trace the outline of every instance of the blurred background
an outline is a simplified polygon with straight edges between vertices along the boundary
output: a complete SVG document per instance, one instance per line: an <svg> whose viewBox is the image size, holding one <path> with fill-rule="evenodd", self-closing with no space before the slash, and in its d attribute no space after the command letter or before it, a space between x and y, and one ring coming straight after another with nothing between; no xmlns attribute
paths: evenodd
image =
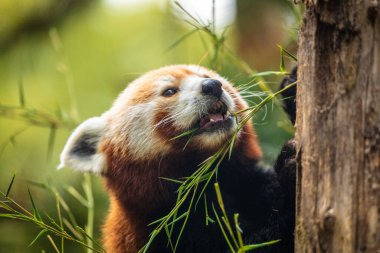
<svg viewBox="0 0 380 253"><path fill-rule="evenodd" d="M280 45L288 51L295 54L297 29L300 18L300 7L287 0L185 0L177 2L165 0L40 0L26 1L0 0L0 191L6 192L14 174L16 174L10 196L23 206L30 210L29 188L37 208L53 217L57 216L54 192L58 192L67 203L80 226L86 225L87 210L67 187L74 187L80 195L86 194L82 188L83 176L68 169L56 171L60 152L72 129L84 119L98 115L108 109L117 95L129 82L148 70L171 64L200 64L214 69L237 85L249 84L253 86L250 90L260 94L263 88L277 90L281 77L265 76L265 81L251 78L252 74L262 71L280 71ZM254 118L255 124L267 163L273 162L283 143L293 135L292 128L284 114L276 103L270 103ZM56 252L45 235L28 247L40 230L33 225L23 222L0 218L0 253L27 252ZM91 176L95 207L94 238L99 241L100 229L109 203L99 177ZM83 248L71 243L66 243L66 252L80 252ZM252 104L260 102L260 97L254 96L248 98ZM285 63L288 72L294 63L286 59Z"/></svg>

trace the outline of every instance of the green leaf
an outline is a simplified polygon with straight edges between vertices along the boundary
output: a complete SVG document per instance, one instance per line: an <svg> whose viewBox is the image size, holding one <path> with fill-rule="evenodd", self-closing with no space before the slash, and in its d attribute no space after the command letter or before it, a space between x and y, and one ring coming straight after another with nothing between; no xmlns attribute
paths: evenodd
<svg viewBox="0 0 380 253"><path fill-rule="evenodd" d="M230 161L231 157L233 149L236 139L239 129L236 127L234 131L234 135L232 137L231 142L229 146L229 149L228 158ZM238 117L236 114L235 119L237 125L239 124L238 121Z"/></svg>
<svg viewBox="0 0 380 253"><path fill-rule="evenodd" d="M41 217L37 208L33 199L29 188L28 187L28 192L30 199L33 209L35 218L39 220L40 221L42 221Z"/></svg>
<svg viewBox="0 0 380 253"><path fill-rule="evenodd" d="M175 140L180 138L194 133L194 132L198 130L197 128L193 129L192 129L185 132L170 139L168 140L170 141Z"/></svg>
<svg viewBox="0 0 380 253"><path fill-rule="evenodd" d="M179 216L177 218L173 220L169 223L167 223L166 227L167 225L167 227L173 225L171 224L175 224L175 223L188 215L189 215L188 211L185 212Z"/></svg>
<svg viewBox="0 0 380 253"><path fill-rule="evenodd" d="M181 240L182 235L187 223L189 216L189 212L186 212L185 218L181 227L180 231L179 231L177 239L174 248L174 250L175 252L179 244L180 238ZM192 197L191 197L189 206L191 207L195 197L197 190L197 186L194 187L194 188Z"/></svg>
<svg viewBox="0 0 380 253"><path fill-rule="evenodd" d="M76 199L80 202L83 206L88 207L88 203L86 199L74 188L74 187L70 186L65 189Z"/></svg>
<svg viewBox="0 0 380 253"><path fill-rule="evenodd" d="M207 220L212 223L216 223L215 222L212 218L208 217L207 216Z"/></svg>
<svg viewBox="0 0 380 253"><path fill-rule="evenodd" d="M164 226L164 228L168 241L167 246L169 245L171 248L172 252L175 252L175 248L172 241L171 236L171 232L169 230L168 226Z"/></svg>
<svg viewBox="0 0 380 253"><path fill-rule="evenodd" d="M61 253L60 252L56 244L53 239L50 235L47 235L47 237L54 249L57 253Z"/></svg>
<svg viewBox="0 0 380 253"><path fill-rule="evenodd" d="M201 22L192 15L177 1L173 2L176 4L174 5L177 5L182 12L183 12L189 17L199 26L203 26L205 25L201 24Z"/></svg>
<svg viewBox="0 0 380 253"><path fill-rule="evenodd" d="M158 219L148 224L148 226L150 226L158 223L161 222L167 218L167 216L165 216L163 217Z"/></svg>
<svg viewBox="0 0 380 253"><path fill-rule="evenodd" d="M298 61L296 60L298 60L296 56L292 54L285 49L279 45L277 46L290 58L296 62Z"/></svg>
<svg viewBox="0 0 380 253"><path fill-rule="evenodd" d="M159 231L157 230L153 230L153 231L150 236L149 240L139 252L146 253L148 250L151 244L157 235L158 235Z"/></svg>
<svg viewBox="0 0 380 253"><path fill-rule="evenodd" d="M6 192L5 197L8 197L12 188L15 178L16 174L14 174L8 187Z"/></svg>
<svg viewBox="0 0 380 253"><path fill-rule="evenodd" d="M33 240L28 246L29 247L33 245L38 239L48 231L47 229L42 229L44 230L41 230Z"/></svg>
<svg viewBox="0 0 380 253"><path fill-rule="evenodd" d="M159 177L159 178L167 181L176 183L181 184L184 182L179 180L163 177Z"/></svg>
<svg viewBox="0 0 380 253"><path fill-rule="evenodd" d="M279 76L283 76L289 74L288 72L278 71L266 71L257 73L251 75L250 77L260 77L274 75Z"/></svg>
<svg viewBox="0 0 380 253"><path fill-rule="evenodd" d="M60 225L50 216L45 211L44 213L46 217L47 217L51 224L55 226L58 230L62 230Z"/></svg>
<svg viewBox="0 0 380 253"><path fill-rule="evenodd" d="M4 213L0 213L0 218L14 219L21 220L26 220L24 221L32 220L30 218L24 215L20 214L14 214Z"/></svg>
<svg viewBox="0 0 380 253"><path fill-rule="evenodd" d="M223 227L223 224L221 222L217 212L213 204L212 203L212 207L218 224L220 228L224 238L229 247L231 251L231 252L235 252L235 250L232 245L229 238L228 237Z"/></svg>
<svg viewBox="0 0 380 253"><path fill-rule="evenodd" d="M284 57L284 53L283 48L279 46L280 48L280 70L281 72L285 72L285 66Z"/></svg>
<svg viewBox="0 0 380 253"><path fill-rule="evenodd" d="M100 248L101 248L102 252L103 251L105 250L101 247L101 245L96 242L84 229L78 226L76 226L76 229L80 232L88 239L93 243ZM89 249L94 249L91 247L86 247ZM88 243L85 245L89 246Z"/></svg>
<svg viewBox="0 0 380 253"><path fill-rule="evenodd" d="M263 247L267 246L272 245L279 242L280 241L282 240L274 240L272 241L271 241L263 243L258 244L246 245L243 247L243 250L248 251L248 250L252 250Z"/></svg>
<svg viewBox="0 0 380 253"><path fill-rule="evenodd" d="M206 226L210 225L209 224L209 222L214 223L216 222L211 218L210 217L208 213L207 198L205 193L204 195L204 200L205 212L206 222Z"/></svg>
<svg viewBox="0 0 380 253"><path fill-rule="evenodd" d="M242 238L243 230L240 228L238 220L239 215L240 214L236 213L234 215L234 220L236 232L239 246L240 250L241 253L245 253L244 247L243 236Z"/></svg>

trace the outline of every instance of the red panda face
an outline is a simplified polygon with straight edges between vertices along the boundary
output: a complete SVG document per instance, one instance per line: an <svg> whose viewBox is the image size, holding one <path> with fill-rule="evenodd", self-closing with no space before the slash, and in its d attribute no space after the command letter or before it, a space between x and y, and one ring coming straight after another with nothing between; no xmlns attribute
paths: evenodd
<svg viewBox="0 0 380 253"><path fill-rule="evenodd" d="M171 74L160 77L157 83L157 98L156 111L153 116L154 125L155 131L159 134L161 138L169 140L187 131L194 131L193 134L182 138L186 139L191 138L190 142L197 143L198 148L213 148L219 146L225 138L232 134L236 124L232 114L235 112L235 105L231 96L224 87L230 85L227 81L216 74L199 67L186 67L184 75L175 75L178 70Z"/></svg>
<svg viewBox="0 0 380 253"><path fill-rule="evenodd" d="M243 112L235 117L236 112L246 109L247 105L238 92L228 81L214 72L202 67L193 65L173 65L149 72L132 82L118 97L111 108L101 116L87 120L78 127L71 136L61 156L61 166L69 165L87 171L94 167L96 168L95 172L101 172L107 167L105 149L113 149L107 154L112 154L113 158L132 160L148 160L177 152L183 152L186 145L186 150L215 151L232 136L237 126L236 121L245 116ZM260 153L252 125L249 121L238 134L237 143L243 138L242 151L247 157L259 157ZM191 131L191 135L175 138L182 134ZM80 151L86 148L94 153Z"/></svg>
<svg viewBox="0 0 380 253"><path fill-rule="evenodd" d="M124 141L125 146L129 147L129 151L134 153L133 157L158 154L168 152L173 149L182 150L178 141L172 141L175 137L185 132L194 130L194 134L183 137L183 145L190 139L188 148L207 149L218 149L233 133L236 126L236 121L233 115L236 111L244 108L245 104L237 92L228 81L217 74L200 66L190 66L180 65L166 67L147 73L129 85L106 115L110 120L111 130L109 135L114 135L114 142ZM122 135L124 140L119 139Z"/></svg>

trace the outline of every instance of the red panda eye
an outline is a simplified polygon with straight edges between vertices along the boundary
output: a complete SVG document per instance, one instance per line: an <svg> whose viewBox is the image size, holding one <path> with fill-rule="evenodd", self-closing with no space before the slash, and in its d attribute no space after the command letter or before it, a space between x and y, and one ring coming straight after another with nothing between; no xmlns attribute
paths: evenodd
<svg viewBox="0 0 380 253"><path fill-rule="evenodd" d="M163 96L168 97L169 97L175 94L176 92L177 94L177 89L173 88L168 88L170 89L166 89L162 94Z"/></svg>

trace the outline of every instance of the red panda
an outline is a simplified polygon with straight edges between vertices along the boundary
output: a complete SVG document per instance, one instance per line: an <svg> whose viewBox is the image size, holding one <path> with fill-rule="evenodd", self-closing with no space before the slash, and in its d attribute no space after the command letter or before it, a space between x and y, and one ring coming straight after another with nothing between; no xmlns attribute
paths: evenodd
<svg viewBox="0 0 380 253"><path fill-rule="evenodd" d="M194 65L176 65L161 68L147 73L134 81L122 92L108 111L98 117L91 118L79 125L70 137L62 152L60 167L71 167L80 171L102 175L110 198L110 207L103 231L104 247L108 253L136 253L147 243L154 226L149 226L150 223L166 215L175 204L177 185L161 179L166 178L178 179L188 176L198 168L199 164L213 154L227 141L232 137L237 126L234 114L247 108L247 104L230 82L214 72L203 67ZM291 252L294 222L287 217L292 217L294 203L283 203L288 199L275 170L259 168L257 164L261 157L261 152L252 123L248 122L238 131L231 158L222 162L218 174L218 179L226 204L226 208L233 213L239 212L245 243L259 243L286 237L290 239L268 249L272 252ZM204 222L204 211L200 206L190 217L189 224L182 236L177 252L228 252L229 248L216 224L206 226ZM155 239L147 252L171 252L166 236L162 235ZM207 205L217 204L213 189L207 189ZM190 139L174 137L192 129L197 129ZM246 113L239 113L238 121L244 117Z"/></svg>

